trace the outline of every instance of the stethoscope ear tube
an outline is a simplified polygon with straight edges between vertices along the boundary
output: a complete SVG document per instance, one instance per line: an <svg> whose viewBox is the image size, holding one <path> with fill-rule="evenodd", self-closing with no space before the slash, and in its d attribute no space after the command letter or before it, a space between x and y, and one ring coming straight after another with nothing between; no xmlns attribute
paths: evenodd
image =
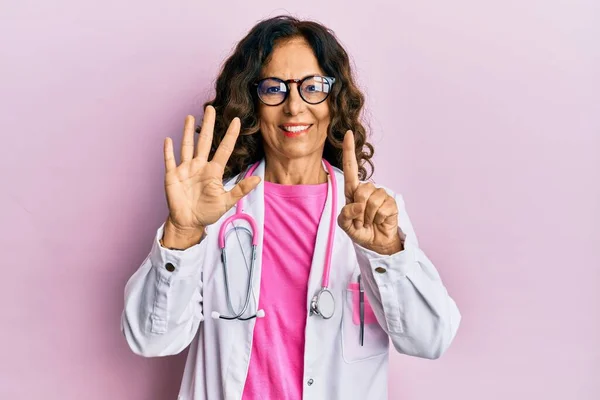
<svg viewBox="0 0 600 400"><path fill-rule="evenodd" d="M242 320L247 320L255 318L261 318L265 316L264 310L257 310L256 314L249 317L241 317L249 307L254 270L257 246L252 244L252 250L250 270L248 281L246 287L246 297L244 306L240 312L236 313L231 302L231 298L229 290L229 282L227 270L227 259L224 246L222 249L221 254L221 259L223 263L226 297L229 309L235 315L229 316L222 315L216 311L211 312L211 318L216 319L233 320L237 319Z"/></svg>
<svg viewBox="0 0 600 400"><path fill-rule="evenodd" d="M256 314L249 317L222 316L224 315L222 315L216 311L211 312L211 317L214 319L235 320L236 319L244 321L256 318L263 318L265 317L265 313L263 309L259 309Z"/></svg>

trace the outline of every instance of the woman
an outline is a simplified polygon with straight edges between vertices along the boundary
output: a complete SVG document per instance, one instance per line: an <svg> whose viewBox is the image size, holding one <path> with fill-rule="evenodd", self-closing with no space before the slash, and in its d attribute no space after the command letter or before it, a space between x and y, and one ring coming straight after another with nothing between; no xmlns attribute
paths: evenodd
<svg viewBox="0 0 600 400"><path fill-rule="evenodd" d="M169 216L158 230L150 253L126 285L122 329L133 352L148 357L178 354L191 343L179 399L387 399L387 377L389 341L399 353L435 360L450 346L462 317L432 264L420 249L400 195L366 181L365 162L371 165L372 146L366 142L366 132L359 119L364 100L353 79L347 54L331 32L320 24L282 16L259 22L240 43L225 64L216 84L216 96L206 108L198 140L194 145L194 118L186 117L180 164L176 165L171 139L164 140L165 185Z"/></svg>

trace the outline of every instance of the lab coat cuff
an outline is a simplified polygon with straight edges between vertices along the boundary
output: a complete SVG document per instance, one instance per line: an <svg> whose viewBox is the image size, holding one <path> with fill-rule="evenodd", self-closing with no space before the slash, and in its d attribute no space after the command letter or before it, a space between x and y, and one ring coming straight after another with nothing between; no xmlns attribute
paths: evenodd
<svg viewBox="0 0 600 400"><path fill-rule="evenodd" d="M150 256L153 266L159 270L161 277L170 280L175 277L187 277L196 275L200 271L202 251L206 241L206 235L199 243L184 250L172 250L164 247L160 244L160 240L163 236L165 224L163 223L157 230Z"/></svg>
<svg viewBox="0 0 600 400"><path fill-rule="evenodd" d="M383 255L354 243L355 248L357 252L357 256L364 262L360 264L369 264L373 277L378 284L398 281L404 278L418 265L415 245L407 240L404 244L404 249L396 253L389 255Z"/></svg>

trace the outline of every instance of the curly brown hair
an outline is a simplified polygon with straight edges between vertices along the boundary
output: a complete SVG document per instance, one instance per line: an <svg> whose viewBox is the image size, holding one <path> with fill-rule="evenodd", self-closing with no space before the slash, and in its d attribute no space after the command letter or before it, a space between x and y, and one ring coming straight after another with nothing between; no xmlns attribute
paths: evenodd
<svg viewBox="0 0 600 400"><path fill-rule="evenodd" d="M210 155L211 159L222 140L231 121L236 117L240 117L242 129L224 171L224 182L264 157L264 150L260 130L259 120L257 115L258 99L253 84L258 80L262 67L268 62L275 45L283 41L299 37L304 38L312 48L320 66L327 76L334 77L339 84L334 85L328 99L331 118L323 153L323 157L332 165L342 169L342 147L344 134L349 129L353 130L360 180L366 180L374 173L374 166L372 160L374 148L367 140L367 132L360 119L364 103L364 96L355 83L348 55L331 30L317 22L299 19L289 16L278 16L258 22L237 45L233 53L224 63L216 82L216 91L215 98L205 103L204 107L211 105L216 109L216 119ZM372 173L367 174L365 163L369 164Z"/></svg>

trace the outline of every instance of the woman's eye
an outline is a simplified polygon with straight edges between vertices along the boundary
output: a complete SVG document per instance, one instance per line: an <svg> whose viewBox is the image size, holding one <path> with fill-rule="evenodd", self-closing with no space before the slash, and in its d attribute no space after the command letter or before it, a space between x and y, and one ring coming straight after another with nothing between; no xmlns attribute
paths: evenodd
<svg viewBox="0 0 600 400"><path fill-rule="evenodd" d="M308 85L307 87L306 85L305 91L310 92L314 92L318 90L316 86L314 85Z"/></svg>
<svg viewBox="0 0 600 400"><path fill-rule="evenodd" d="M280 91L280 87L274 86L270 87L269 86L266 90L266 93L270 94L277 93Z"/></svg>

